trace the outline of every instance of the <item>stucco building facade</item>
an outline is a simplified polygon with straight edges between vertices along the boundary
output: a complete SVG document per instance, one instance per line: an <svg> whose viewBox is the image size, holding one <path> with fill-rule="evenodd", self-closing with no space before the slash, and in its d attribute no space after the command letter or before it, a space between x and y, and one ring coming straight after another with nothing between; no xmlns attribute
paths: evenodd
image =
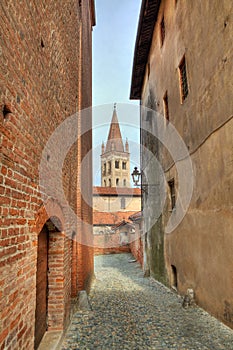
<svg viewBox="0 0 233 350"><path fill-rule="evenodd" d="M92 234L92 184L91 155L88 160L89 166L84 175L79 171L79 165L92 146L91 131L91 113L82 118L81 113L77 119L77 139L66 156L62 169L59 173L62 179L64 193L73 211L82 219L78 225L74 222L71 230L67 225L66 211L56 196L48 195L46 200L42 196L46 192L44 188L40 188L39 170L45 145L58 126L72 115L91 105L92 78L91 73L92 57L91 53L92 37L92 27L95 23L94 1L71 1L55 2L2 1L0 5L0 107L1 153L0 157L1 229L0 276L0 349L36 349L47 330L64 330L68 323L71 313L71 300L77 297L78 289L88 288L93 271L93 249L82 245L82 234ZM48 188L56 181L50 164L57 159L66 145L65 138L53 144L57 152L53 154L47 153L46 160L48 165L47 182ZM83 190L90 201L87 206L81 197ZM73 130L69 129L66 136L68 140ZM90 130L80 139L83 130Z"/></svg>
<svg viewBox="0 0 233 350"><path fill-rule="evenodd" d="M143 215L146 244L145 248L147 269L152 276L176 289L183 295L189 287L194 290L196 302L209 312L233 328L233 301L232 292L233 282L232 278L233 266L232 254L233 246L233 222L232 207L233 203L232 182L233 166L232 162L233 132L232 112L233 108L232 87L233 76L232 63L232 14L233 6L231 0L201 2L166 0L160 1L152 0L147 1L143 0L139 22L135 51L131 91L131 99L141 99L142 108L141 117L141 142L158 160L163 172L165 182L162 186L167 195L160 211L161 193L152 190L152 186L148 186L149 191L143 194ZM172 125L184 141L187 152L174 159L168 147ZM168 233L166 229L170 218L177 219L185 199L180 193L185 186L186 193L192 192L191 200L184 217L175 228ZM159 168L147 167L147 159L142 155L143 184L149 177L152 183L158 183L161 175ZM192 170L182 181L178 171L190 158Z"/></svg>

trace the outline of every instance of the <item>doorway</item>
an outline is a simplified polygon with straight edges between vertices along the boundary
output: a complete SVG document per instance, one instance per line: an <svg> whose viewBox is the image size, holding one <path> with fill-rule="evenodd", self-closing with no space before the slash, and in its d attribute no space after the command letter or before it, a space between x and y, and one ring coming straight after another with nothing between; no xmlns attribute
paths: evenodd
<svg viewBox="0 0 233 350"><path fill-rule="evenodd" d="M35 341L34 348L37 349L47 329L48 317L48 239L49 233L45 224L38 237L37 265L36 284L36 300L35 323Z"/></svg>

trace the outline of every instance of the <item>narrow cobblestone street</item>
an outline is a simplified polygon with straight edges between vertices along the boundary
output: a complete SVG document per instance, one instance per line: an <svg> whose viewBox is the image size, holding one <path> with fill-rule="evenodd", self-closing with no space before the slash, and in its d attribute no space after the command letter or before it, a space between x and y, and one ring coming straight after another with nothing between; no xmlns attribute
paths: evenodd
<svg viewBox="0 0 233 350"><path fill-rule="evenodd" d="M199 308L195 307L186 309L182 308L182 299L165 287L149 278L144 278L141 268L137 262L129 262L133 257L129 254L119 254L95 257L95 269L96 279L92 287L89 298L92 310L76 312L62 345L62 350L75 349L181 349L195 350L200 349L233 349L233 332L228 328Z"/></svg>

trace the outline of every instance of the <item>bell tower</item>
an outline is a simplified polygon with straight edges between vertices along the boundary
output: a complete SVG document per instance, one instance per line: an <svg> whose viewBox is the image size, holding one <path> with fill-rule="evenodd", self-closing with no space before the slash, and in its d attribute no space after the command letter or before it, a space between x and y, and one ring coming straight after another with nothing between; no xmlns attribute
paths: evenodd
<svg viewBox="0 0 233 350"><path fill-rule="evenodd" d="M124 146L123 142L119 124L117 116L116 104L114 104L114 108L110 127L107 141L105 146L103 141L102 147L101 162L101 187L130 187L130 160L129 145L127 139Z"/></svg>

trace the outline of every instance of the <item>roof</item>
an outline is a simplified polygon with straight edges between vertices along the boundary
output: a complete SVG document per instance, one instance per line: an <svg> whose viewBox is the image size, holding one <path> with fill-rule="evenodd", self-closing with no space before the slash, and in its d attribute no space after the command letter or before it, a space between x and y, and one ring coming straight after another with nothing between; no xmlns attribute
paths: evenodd
<svg viewBox="0 0 233 350"><path fill-rule="evenodd" d="M113 113L107 142L105 152L115 151L120 152L124 152L124 147L121 134L120 128L117 116L116 108L116 104L115 103Z"/></svg>
<svg viewBox="0 0 233 350"><path fill-rule="evenodd" d="M142 2L140 14L137 34L134 54L134 58L132 76L131 84L130 99L141 99L141 92L144 79L145 71L151 44L154 28L156 22L160 4L162 0L142 0Z"/></svg>
<svg viewBox="0 0 233 350"><path fill-rule="evenodd" d="M122 221L113 227L114 232L115 231L120 228L125 226L130 228L133 229L134 227L135 226L131 223L127 221L124 220Z"/></svg>
<svg viewBox="0 0 233 350"><path fill-rule="evenodd" d="M129 219L132 221L140 221L142 217L142 212L141 211L134 213L134 214L129 216Z"/></svg>
<svg viewBox="0 0 233 350"><path fill-rule="evenodd" d="M91 0L91 12L92 26L95 26L96 25L96 21L95 6L95 0Z"/></svg>
<svg viewBox="0 0 233 350"><path fill-rule="evenodd" d="M127 220L129 216L134 214L136 213L131 211L125 212L101 212L93 210L93 225L97 226L106 225L110 226L114 226Z"/></svg>
<svg viewBox="0 0 233 350"><path fill-rule="evenodd" d="M141 196L141 189L139 188L121 187L104 187L96 186L94 187L93 188L93 195L112 196Z"/></svg>

